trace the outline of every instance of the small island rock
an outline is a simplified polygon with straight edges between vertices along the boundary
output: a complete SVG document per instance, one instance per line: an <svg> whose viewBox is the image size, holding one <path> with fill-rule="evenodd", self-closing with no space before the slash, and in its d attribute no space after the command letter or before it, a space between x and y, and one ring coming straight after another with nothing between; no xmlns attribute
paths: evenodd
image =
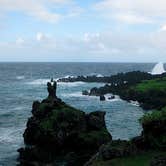
<svg viewBox="0 0 166 166"><path fill-rule="evenodd" d="M100 97L100 101L105 101L106 99L104 95L101 95Z"/></svg>

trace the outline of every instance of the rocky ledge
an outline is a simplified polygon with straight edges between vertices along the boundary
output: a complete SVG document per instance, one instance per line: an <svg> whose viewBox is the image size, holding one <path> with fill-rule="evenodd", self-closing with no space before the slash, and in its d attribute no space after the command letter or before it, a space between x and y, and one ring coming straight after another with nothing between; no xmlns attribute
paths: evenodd
<svg viewBox="0 0 166 166"><path fill-rule="evenodd" d="M110 142L101 146L98 153L92 157L92 159L87 162L86 166L111 166L109 165L117 166L121 165L126 166L132 165L133 166L143 165L148 166L165 166L166 164L166 108L163 109L163 110L145 114L140 120L143 130L141 135L133 138L132 139L128 141L122 140L113 140Z"/></svg>
<svg viewBox="0 0 166 166"><path fill-rule="evenodd" d="M28 119L27 127L23 135L25 144L25 147L18 149L19 154L19 161L21 166L29 165L34 166L56 165L77 166L82 165L89 160L92 155L97 152L100 146L112 140L112 138L106 128L104 117L106 112L102 112L98 111L87 114L84 112L70 106L65 103L60 99L56 95L56 90L57 84L52 79L47 85L47 89L49 94L47 98L40 102L35 100L32 107L32 117Z"/></svg>

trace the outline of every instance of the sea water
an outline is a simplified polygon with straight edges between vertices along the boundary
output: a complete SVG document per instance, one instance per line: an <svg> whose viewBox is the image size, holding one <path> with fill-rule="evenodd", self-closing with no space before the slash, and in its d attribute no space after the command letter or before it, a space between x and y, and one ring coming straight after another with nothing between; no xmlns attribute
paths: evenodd
<svg viewBox="0 0 166 166"><path fill-rule="evenodd" d="M46 84L51 77L57 78L81 75L90 75L107 76L123 72L134 71L139 70L148 72L152 70L154 64L143 64L123 63L125 64L117 63L0 63L0 166L12 166L16 165L16 160L18 156L17 149L23 146L23 139L22 135L26 127L26 123L31 114L31 108L33 100L41 100L47 96ZM112 135L114 139L120 138L121 139L127 139L139 135L141 131L141 127L139 124L138 119L143 115L144 111L137 105L121 100L117 95L115 99L101 102L98 97L94 97L82 96L82 90L88 90L93 87L99 87L105 84L97 83L90 83L77 82L73 83L58 83L58 90L57 95L67 103L88 113L94 111L105 111L106 113L105 119L107 128ZM109 98L109 94L105 97Z"/></svg>

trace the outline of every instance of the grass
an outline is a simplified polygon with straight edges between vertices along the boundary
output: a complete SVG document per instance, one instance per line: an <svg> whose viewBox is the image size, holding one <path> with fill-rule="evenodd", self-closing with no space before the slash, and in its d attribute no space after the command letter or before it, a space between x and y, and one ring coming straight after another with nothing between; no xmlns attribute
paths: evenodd
<svg viewBox="0 0 166 166"><path fill-rule="evenodd" d="M147 92L145 91L154 90L165 91L166 89L166 77L163 78L150 80L142 81L142 83L138 83L140 84L136 85L135 90L140 91Z"/></svg>
<svg viewBox="0 0 166 166"><path fill-rule="evenodd" d="M151 161L155 156L162 155L166 155L166 152L156 151L151 151L149 152L145 152L139 155L128 157L115 159L106 161L102 161L98 160L94 162L91 166L149 166Z"/></svg>

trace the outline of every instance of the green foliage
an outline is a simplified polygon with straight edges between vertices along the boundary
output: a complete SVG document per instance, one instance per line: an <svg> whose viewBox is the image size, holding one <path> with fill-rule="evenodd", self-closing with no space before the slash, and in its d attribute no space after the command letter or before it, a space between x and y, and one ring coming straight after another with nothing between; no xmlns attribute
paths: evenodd
<svg viewBox="0 0 166 166"><path fill-rule="evenodd" d="M166 107L164 108L160 111L153 111L145 114L140 120L140 121L142 124L146 124L153 121L165 121L166 119Z"/></svg>
<svg viewBox="0 0 166 166"><path fill-rule="evenodd" d="M83 112L76 109L72 107L65 104L62 105L53 110L49 115L50 116L48 116L40 122L40 126L42 130L46 131L50 131L55 130L56 125L58 125L59 128L66 128L70 124L71 126L71 122L79 122L80 118L82 117L84 113Z"/></svg>
<svg viewBox="0 0 166 166"><path fill-rule="evenodd" d="M40 104L40 105L38 109L38 111L43 112L45 110L47 110L50 105L49 103L44 103Z"/></svg>
<svg viewBox="0 0 166 166"><path fill-rule="evenodd" d="M142 83L140 83L134 87L136 91L140 91L145 92L150 90L165 91L166 89L166 77L162 78L161 78L150 80L142 81Z"/></svg>

